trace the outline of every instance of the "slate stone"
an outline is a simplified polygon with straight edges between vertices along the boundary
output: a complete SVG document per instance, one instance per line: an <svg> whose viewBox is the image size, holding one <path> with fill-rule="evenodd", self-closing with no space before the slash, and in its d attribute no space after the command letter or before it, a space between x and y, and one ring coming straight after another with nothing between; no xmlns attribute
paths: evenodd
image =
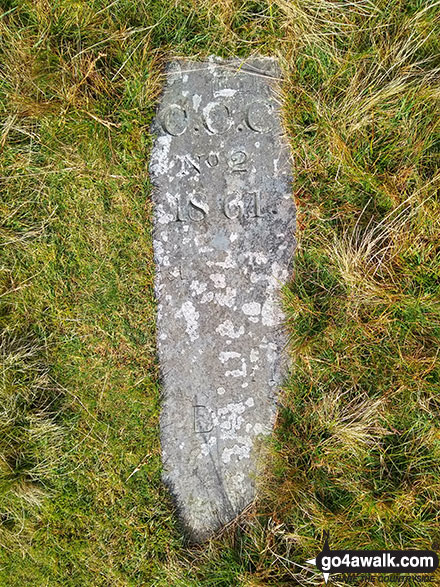
<svg viewBox="0 0 440 587"><path fill-rule="evenodd" d="M255 497L260 439L271 432L276 412L276 398L286 364L286 336L280 304L280 289L289 277L294 247L295 211L291 188L292 174L289 149L281 125L278 94L280 71L276 61L268 58L255 58L247 61L210 58L207 62L175 61L168 66L166 83L152 130L156 137L150 161L150 173L155 186L154 245L156 272L155 290L158 304L157 327L158 351L163 381L163 397L161 417L161 440L165 481L174 496L180 518L191 540L202 541L239 514Z"/></svg>

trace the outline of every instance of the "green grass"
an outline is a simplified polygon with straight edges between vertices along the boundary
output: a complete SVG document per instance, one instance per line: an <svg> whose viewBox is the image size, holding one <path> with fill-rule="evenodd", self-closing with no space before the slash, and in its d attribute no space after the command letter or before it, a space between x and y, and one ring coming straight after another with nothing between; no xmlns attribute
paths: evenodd
<svg viewBox="0 0 440 587"><path fill-rule="evenodd" d="M357 0L349 5L324 0L212 1L2 1L0 24L1 357L0 430L0 586L229 586L320 585L323 579L303 569L304 561L320 551L322 530L330 530L332 548L440 548L440 368L438 358L440 338L440 111L440 8L434 1ZM162 64L171 55L202 57L211 54L225 55L277 54L285 73L283 112L293 151L299 238L295 274L284 295L291 341L292 373L285 385L276 430L267 447L267 466L256 505L222 535L198 549L187 549L176 526L171 501L160 480L158 365L156 361L151 233L151 188L146 170L151 143L149 129L162 83Z"/></svg>

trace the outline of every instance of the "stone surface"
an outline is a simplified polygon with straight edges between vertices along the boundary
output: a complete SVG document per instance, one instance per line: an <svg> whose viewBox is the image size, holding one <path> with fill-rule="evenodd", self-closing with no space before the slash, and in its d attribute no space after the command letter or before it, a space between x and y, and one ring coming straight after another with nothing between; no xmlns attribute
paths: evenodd
<svg viewBox="0 0 440 587"><path fill-rule="evenodd" d="M191 540L201 541L239 514L254 498L258 459L259 438L270 433L275 418L276 394L283 377L286 337L282 323L279 289L289 276L294 246L295 211L292 196L290 154L282 131L276 90L280 75L276 60L257 58L243 62L211 58L206 62L175 61L168 66L166 84L152 130L156 137L150 163L150 173L154 182L155 220L154 246L156 267L155 289L158 302L158 350L163 381L163 400L161 418L161 439L165 480L175 499L180 517Z"/></svg>

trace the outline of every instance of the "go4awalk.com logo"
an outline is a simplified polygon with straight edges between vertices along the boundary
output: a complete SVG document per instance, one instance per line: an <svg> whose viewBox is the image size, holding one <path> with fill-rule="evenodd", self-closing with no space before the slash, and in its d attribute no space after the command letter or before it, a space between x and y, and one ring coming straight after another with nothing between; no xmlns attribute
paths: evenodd
<svg viewBox="0 0 440 587"><path fill-rule="evenodd" d="M323 574L326 584L330 575L343 573L348 574L352 573L363 574L387 573L398 574L416 573L418 574L435 572L439 565L438 555L434 552L427 550L384 550L380 551L372 550L331 550L328 543L329 533L324 532L324 545L322 550L315 559L310 559L305 562L316 566Z"/></svg>

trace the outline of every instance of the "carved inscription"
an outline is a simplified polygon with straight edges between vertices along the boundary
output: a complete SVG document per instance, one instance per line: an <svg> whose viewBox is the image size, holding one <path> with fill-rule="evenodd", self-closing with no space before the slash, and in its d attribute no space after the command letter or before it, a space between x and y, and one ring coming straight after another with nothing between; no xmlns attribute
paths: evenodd
<svg viewBox="0 0 440 587"><path fill-rule="evenodd" d="M237 193L227 194L218 203L218 207L221 212L227 219L234 220L246 215L247 218L259 218L263 215L261 207L261 196L259 192L253 192L246 194ZM175 196L175 213L174 218L176 222L191 221L200 222L209 216L210 208L205 194L197 194L186 197L179 195ZM272 210L272 214L277 211Z"/></svg>
<svg viewBox="0 0 440 587"><path fill-rule="evenodd" d="M176 159L181 167L177 173L178 176L201 174L204 169L211 169L221 164L226 164L231 172L244 172L248 171L248 154L243 150L233 150L229 154L213 153L208 153L207 155L199 154L194 154L176 155Z"/></svg>
<svg viewBox="0 0 440 587"><path fill-rule="evenodd" d="M169 134L173 136L178 136L184 133L187 128L188 123L186 110L181 106L175 104L168 107L164 112L162 116L162 124L165 131Z"/></svg>
<svg viewBox="0 0 440 587"><path fill-rule="evenodd" d="M172 136L179 136L188 130L198 132L203 127L208 134L224 134L234 127L239 133L243 131L244 125L256 133L268 133L273 129L274 104L267 101L259 100L248 105L246 109L233 116L230 108L225 104L217 101L211 102L203 108L200 116L188 114L188 106L177 104L172 104L162 113L161 120L163 129Z"/></svg>
<svg viewBox="0 0 440 587"><path fill-rule="evenodd" d="M158 305L157 324L157 343L162 376L163 396L161 418L161 442L165 481L175 497L179 515L190 538L197 541L203 540L242 511L254 499L260 437L269 434L275 417L276 395L282 380L286 341L280 298L281 285L289 278L294 247L295 210L292 198L289 152L281 127L277 86L280 74L276 61L266 58L226 61L213 58L203 63L176 61L169 65L166 84L153 128L155 140L150 162L150 171L154 185L154 248L156 268L155 288Z"/></svg>
<svg viewBox="0 0 440 587"><path fill-rule="evenodd" d="M248 157L247 152L240 150L232 152L230 157L229 164L233 172L244 173L248 170L246 164Z"/></svg>

